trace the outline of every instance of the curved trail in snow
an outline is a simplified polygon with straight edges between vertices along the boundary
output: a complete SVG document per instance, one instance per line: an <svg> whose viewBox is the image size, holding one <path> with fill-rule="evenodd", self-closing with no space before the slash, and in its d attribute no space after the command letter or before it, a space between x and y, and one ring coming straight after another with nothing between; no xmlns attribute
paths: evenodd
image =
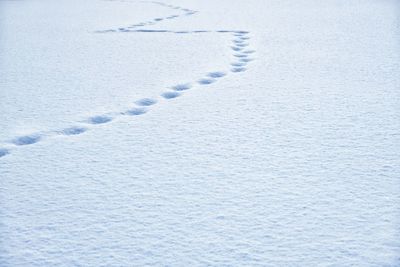
<svg viewBox="0 0 400 267"><path fill-rule="evenodd" d="M161 22L170 20L185 16L190 16L199 12L197 11L156 1L147 2L142 0L142 2L155 4L170 8L176 13L181 12L181 14L173 14L166 17L158 17L151 20L134 24L124 27L96 31L95 33L154 33L187 34L224 34L234 37L229 48L232 52L233 60L228 67L231 71L227 72L219 70L211 70L201 77L194 81L187 81L170 86L167 90L161 92L158 97L137 99L132 107L116 112L94 115L80 122L71 123L71 125L63 129L42 131L15 137L3 143L0 147L0 158L10 154L12 150L22 146L32 145L51 137L63 135L64 136L73 136L82 134L98 125L110 123L117 118L123 116L136 116L143 115L150 111L151 107L159 103L160 99L168 100L177 98L189 90L199 86L205 86L214 83L230 74L240 73L246 71L249 63L255 59L250 56L256 51L248 48L250 37L248 31L236 30L219 30L215 31L203 30L180 31L143 29L146 26L151 26ZM127 0L104 0L115 2L131 2Z"/></svg>

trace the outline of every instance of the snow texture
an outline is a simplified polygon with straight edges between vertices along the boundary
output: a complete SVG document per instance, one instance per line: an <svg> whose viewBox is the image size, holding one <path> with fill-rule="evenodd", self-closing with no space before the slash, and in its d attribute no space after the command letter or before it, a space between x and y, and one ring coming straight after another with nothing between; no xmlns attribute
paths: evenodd
<svg viewBox="0 0 400 267"><path fill-rule="evenodd" d="M381 1L301 0L197 1L73 0L0 0L0 113L0 266L400 266L400 94L399 3L394 0Z"/></svg>

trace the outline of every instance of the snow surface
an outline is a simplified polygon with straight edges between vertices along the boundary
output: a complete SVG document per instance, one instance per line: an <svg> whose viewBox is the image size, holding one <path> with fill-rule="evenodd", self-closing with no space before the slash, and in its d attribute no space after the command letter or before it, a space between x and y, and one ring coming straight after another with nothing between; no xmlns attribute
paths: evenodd
<svg viewBox="0 0 400 267"><path fill-rule="evenodd" d="M400 95L399 2L394 0L325 0L279 0L218 1L172 0L167 3L156 1L0 0L0 176L0 266L388 266L400 266Z"/></svg>

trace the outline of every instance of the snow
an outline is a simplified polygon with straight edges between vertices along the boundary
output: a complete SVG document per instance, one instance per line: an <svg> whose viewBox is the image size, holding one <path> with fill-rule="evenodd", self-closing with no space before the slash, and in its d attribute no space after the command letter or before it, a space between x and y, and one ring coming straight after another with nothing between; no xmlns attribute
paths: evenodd
<svg viewBox="0 0 400 267"><path fill-rule="evenodd" d="M399 22L397 1L283 0L216 1L172 0L167 3L146 1L4 0L0 2L0 96L1 100L0 141L0 266L349 266L398 266L400 262L400 171L400 161Z"/></svg>

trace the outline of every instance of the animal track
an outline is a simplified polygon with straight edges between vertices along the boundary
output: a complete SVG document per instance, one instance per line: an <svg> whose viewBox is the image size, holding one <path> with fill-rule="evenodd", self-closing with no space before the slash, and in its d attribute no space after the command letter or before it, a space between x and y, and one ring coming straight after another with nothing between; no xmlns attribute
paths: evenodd
<svg viewBox="0 0 400 267"><path fill-rule="evenodd" d="M207 74L208 77L213 78L220 78L225 76L227 74L223 72L211 72Z"/></svg>
<svg viewBox="0 0 400 267"><path fill-rule="evenodd" d="M237 68L232 68L231 71L237 73L237 72L241 72L246 71L246 68L242 67L235 67Z"/></svg>
<svg viewBox="0 0 400 267"><path fill-rule="evenodd" d="M238 47L246 47L249 45L246 43L240 43L235 45Z"/></svg>
<svg viewBox="0 0 400 267"><path fill-rule="evenodd" d="M12 142L13 144L18 146L29 145L39 142L41 140L41 136L37 134L35 134L33 135L22 136L15 138Z"/></svg>
<svg viewBox="0 0 400 267"><path fill-rule="evenodd" d="M155 4L169 8L175 11L180 11L184 12L180 15L175 15L177 14L166 16L168 17L159 17L152 19L154 20L139 23L133 24L127 27L121 27L117 29L112 29L96 31L98 33L114 32L116 31L123 32L127 32L131 31L125 28L130 28L130 29L147 26L154 25L163 21L164 20L169 20L177 18L184 15L185 16L190 16L196 13L197 13L197 11L172 5L168 5L161 2L152 1L150 2L142 1L142 3L150 3ZM119 0L119 2L131 2L129 1Z"/></svg>
<svg viewBox="0 0 400 267"><path fill-rule="evenodd" d="M165 30L135 30L133 31L129 31L132 32L147 32L151 33L160 32L169 32Z"/></svg>
<svg viewBox="0 0 400 267"><path fill-rule="evenodd" d="M244 48L240 47L233 47L235 46L231 47L232 50L236 51L240 51Z"/></svg>
<svg viewBox="0 0 400 267"><path fill-rule="evenodd" d="M70 135L78 135L83 133L87 131L88 129L84 127L80 127L74 126L75 127L70 127L65 129L61 131L61 134L69 136Z"/></svg>
<svg viewBox="0 0 400 267"><path fill-rule="evenodd" d="M133 24L127 27L122 27L95 32L100 33L145 33L194 34L212 33L225 34L235 37L232 41L234 45L228 47L233 51L232 55L236 58L235 62L230 63L229 70L232 74L247 71L246 65L254 59L247 56L256 52L254 50L249 49L243 50L249 45L247 40L251 40L247 31L223 30L211 31L209 30L175 31L159 29L155 30L151 29L137 29L135 28L153 25L167 19L169 20L177 18L183 15L191 15L196 13L196 11L171 5L167 5L161 2L154 1L150 3L161 5L176 10L186 12L181 15L174 14L163 18L159 17L149 21ZM56 135L72 136L81 134L89 130L91 125L105 124L112 121L119 116L135 116L142 115L148 112L150 107L158 103L157 98L142 98L133 103L137 106L128 109L124 112L106 113L109 115L98 115L90 117L84 121L87 127L79 126L71 126L58 131L48 131L43 135L38 133L24 136L17 137L8 142L16 146L22 146L34 144L42 140L44 136L47 138ZM229 74L223 71L213 71L206 73L205 77L192 82L184 83L180 83L170 87L171 90L163 92L159 95L163 98L168 100L176 98L182 95L183 91L187 91L195 85L207 85L213 83ZM0 158L10 154L9 148L0 148ZM126 0L117 0L121 2L131 2ZM116 0L107 0L110 1L118 1Z"/></svg>
<svg viewBox="0 0 400 267"><path fill-rule="evenodd" d="M177 97L180 96L180 93L176 92L167 92L163 93L160 95L166 99L172 99Z"/></svg>
<svg viewBox="0 0 400 267"><path fill-rule="evenodd" d="M235 39L232 41L232 42L236 44L240 44L244 43L244 40L238 39L239 40Z"/></svg>
<svg viewBox="0 0 400 267"><path fill-rule="evenodd" d="M179 84L172 87L173 90L178 91L184 91L190 89L192 87L191 84L187 83L185 84Z"/></svg>
<svg viewBox="0 0 400 267"><path fill-rule="evenodd" d="M8 150L4 148L0 148L0 158L7 155L8 153L9 155L9 150Z"/></svg>
<svg viewBox="0 0 400 267"><path fill-rule="evenodd" d="M246 65L246 63L242 62L234 62L236 63L231 63L231 66L237 67L241 67Z"/></svg>
<svg viewBox="0 0 400 267"><path fill-rule="evenodd" d="M135 103L140 106L150 106L156 104L157 102L156 100L149 98L144 98L142 99L135 102Z"/></svg>
<svg viewBox="0 0 400 267"><path fill-rule="evenodd" d="M198 80L198 83L202 85L207 85L215 82L216 80L212 78L205 78Z"/></svg>
<svg viewBox="0 0 400 267"><path fill-rule="evenodd" d="M94 116L90 118L89 118L87 122L91 124L102 124L107 123L113 120L112 119L112 118L108 116L102 115L98 115L100 116Z"/></svg>
<svg viewBox="0 0 400 267"><path fill-rule="evenodd" d="M248 62L253 61L253 59L251 58L239 58L239 61L247 63Z"/></svg>
<svg viewBox="0 0 400 267"><path fill-rule="evenodd" d="M133 108L129 110L125 113L128 115L135 116L145 114L148 110L145 108Z"/></svg>
<svg viewBox="0 0 400 267"><path fill-rule="evenodd" d="M245 50L247 51L242 51L242 53L246 54L250 54L255 53L255 50Z"/></svg>

